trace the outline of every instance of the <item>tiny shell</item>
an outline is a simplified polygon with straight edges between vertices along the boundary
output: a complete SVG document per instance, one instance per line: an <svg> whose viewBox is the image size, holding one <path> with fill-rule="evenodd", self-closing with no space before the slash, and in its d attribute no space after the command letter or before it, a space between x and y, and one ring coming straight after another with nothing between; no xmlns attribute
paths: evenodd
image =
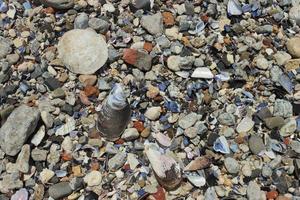
<svg viewBox="0 0 300 200"><path fill-rule="evenodd" d="M214 76L210 70L209 68L203 67L199 67L195 69L191 76L193 78L201 78L208 79L212 79Z"/></svg>
<svg viewBox="0 0 300 200"><path fill-rule="evenodd" d="M205 185L206 184L206 180L205 177L201 176L196 173L192 173L194 174L190 174L186 175L187 179L194 185L197 187L201 187Z"/></svg>

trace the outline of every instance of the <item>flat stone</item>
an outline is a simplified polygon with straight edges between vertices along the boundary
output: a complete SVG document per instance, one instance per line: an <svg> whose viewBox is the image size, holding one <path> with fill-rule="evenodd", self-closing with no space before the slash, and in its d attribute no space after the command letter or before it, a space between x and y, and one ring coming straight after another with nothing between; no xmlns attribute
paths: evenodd
<svg viewBox="0 0 300 200"><path fill-rule="evenodd" d="M300 58L300 37L294 37L290 39L289 39L286 45L289 53L295 58Z"/></svg>
<svg viewBox="0 0 300 200"><path fill-rule="evenodd" d="M39 176L40 181L44 184L48 182L55 174L53 171L46 168L44 168L40 174L40 178Z"/></svg>
<svg viewBox="0 0 300 200"><path fill-rule="evenodd" d="M53 117L50 113L46 111L42 111L41 114L41 118L47 128L51 128L53 125L54 121Z"/></svg>
<svg viewBox="0 0 300 200"><path fill-rule="evenodd" d="M91 18L88 23L90 25L88 26L95 30L100 32L102 34L106 33L108 31L110 24L106 21L102 19L98 18Z"/></svg>
<svg viewBox="0 0 300 200"><path fill-rule="evenodd" d="M66 95L64 90L62 88L58 88L54 90L51 94L53 98L63 98L61 99L65 98Z"/></svg>
<svg viewBox="0 0 300 200"><path fill-rule="evenodd" d="M218 117L218 121L223 125L225 125L230 126L235 124L235 118L233 114L229 113L221 113Z"/></svg>
<svg viewBox="0 0 300 200"><path fill-rule="evenodd" d="M46 6L52 7L58 9L67 9L72 8L74 4L74 0L39 0L40 2Z"/></svg>
<svg viewBox="0 0 300 200"><path fill-rule="evenodd" d="M79 80L82 84L83 83L84 86L92 86L96 84L97 80L97 76L95 75L81 75L79 76Z"/></svg>
<svg viewBox="0 0 300 200"><path fill-rule="evenodd" d="M53 198L54 199L61 199L68 196L69 195L73 192L72 188L71 188L69 183L67 182L62 182L55 184L49 187L48 193L49 191L49 196Z"/></svg>
<svg viewBox="0 0 300 200"><path fill-rule="evenodd" d="M102 174L98 171L91 171L91 172L87 174L84 178L84 182L87 183L88 186L90 187L100 185L102 180Z"/></svg>
<svg viewBox="0 0 300 200"><path fill-rule="evenodd" d="M31 156L34 161L45 161L47 158L48 151L46 150L44 150L36 148L31 151Z"/></svg>
<svg viewBox="0 0 300 200"><path fill-rule="evenodd" d="M273 117L267 118L264 120L266 125L269 129L280 128L284 125L284 118L283 118L279 116L277 116Z"/></svg>
<svg viewBox="0 0 300 200"><path fill-rule="evenodd" d="M66 67L72 72L78 74L93 74L105 64L108 58L108 50L107 45L105 41L102 36L98 35L95 31L88 29L75 29L69 31L65 33L59 41L57 49L58 49L58 55L61 60ZM80 38L80 40L77 39Z"/></svg>
<svg viewBox="0 0 300 200"><path fill-rule="evenodd" d="M20 151L23 145L31 134L34 132L40 117L40 113L38 109L24 105L21 105L12 112L0 130L0 145L2 149L5 153L9 155L14 156Z"/></svg>
<svg viewBox="0 0 300 200"><path fill-rule="evenodd" d="M75 18L74 23L74 29L84 29L88 28L88 24L89 18L87 14L85 13L79 13L79 15Z"/></svg>
<svg viewBox="0 0 300 200"><path fill-rule="evenodd" d="M285 118L290 117L293 115L293 109L292 104L288 101L281 99L276 99L274 106L274 116L280 116Z"/></svg>
<svg viewBox="0 0 300 200"><path fill-rule="evenodd" d="M178 121L178 124L181 128L186 129L194 125L198 119L197 118L197 114L193 112L191 113L190 113L182 118Z"/></svg>
<svg viewBox="0 0 300 200"><path fill-rule="evenodd" d="M18 156L16 163L18 170L23 173L27 173L29 170L29 166L30 150L30 146L27 144L26 144L22 147L21 151Z"/></svg>
<svg viewBox="0 0 300 200"><path fill-rule="evenodd" d="M0 59L4 58L7 55L12 51L12 46L11 48L12 43L10 39L0 36Z"/></svg>
<svg viewBox="0 0 300 200"><path fill-rule="evenodd" d="M163 32L163 18L161 13L157 13L153 15L144 15L141 19L141 26L147 30L150 34L154 35L158 34L162 34Z"/></svg>
<svg viewBox="0 0 300 200"><path fill-rule="evenodd" d="M291 55L283 51L278 51L277 53L273 55L278 65L284 65L292 58Z"/></svg>
<svg viewBox="0 0 300 200"><path fill-rule="evenodd" d="M240 168L239 163L233 158L229 157L224 160L224 164L228 172L232 174L237 174L239 172Z"/></svg>
<svg viewBox="0 0 300 200"><path fill-rule="evenodd" d="M146 52L134 49L125 49L123 53L123 60L127 63L132 65L143 71L148 71L151 69L152 65L152 59L151 55L147 54Z"/></svg>
<svg viewBox="0 0 300 200"><path fill-rule="evenodd" d="M180 71L182 69L189 69L191 68L193 64L195 59L192 56L184 57L172 55L173 56L169 56L167 60L167 67L171 70L177 72L175 71Z"/></svg>
<svg viewBox="0 0 300 200"><path fill-rule="evenodd" d="M295 5L289 9L289 17L290 21L295 22L299 27L300 25L300 5Z"/></svg>
<svg viewBox="0 0 300 200"><path fill-rule="evenodd" d="M150 120L157 120L159 117L161 113L161 107L157 106L159 107L154 107L148 108L146 112L145 113L145 117L149 119Z"/></svg>
<svg viewBox="0 0 300 200"><path fill-rule="evenodd" d="M139 137L139 133L136 128L127 128L127 130L126 128L124 132L121 137L121 138L127 141L129 141L137 139Z"/></svg>
<svg viewBox="0 0 300 200"><path fill-rule="evenodd" d="M257 200L259 199L264 200L261 197L262 192L259 186L256 182L252 181L248 184L247 189L247 199L250 200Z"/></svg>
<svg viewBox="0 0 300 200"><path fill-rule="evenodd" d="M295 132L297 128L297 124L296 120L292 118L293 119L290 119L281 127L279 131L280 135L284 136L282 137L287 137L294 133Z"/></svg>
<svg viewBox="0 0 300 200"><path fill-rule="evenodd" d="M260 153L261 151L265 150L265 146L263 142L262 138L256 135L252 135L249 140L248 145L249 143L249 147L252 153L256 155Z"/></svg>
<svg viewBox="0 0 300 200"><path fill-rule="evenodd" d="M236 131L239 133L246 133L251 130L254 125L254 123L250 117L247 117L243 118L237 126Z"/></svg>
<svg viewBox="0 0 300 200"><path fill-rule="evenodd" d="M56 78L52 77L48 77L50 78L46 78L44 83L45 83L46 86L52 91L61 87L61 84Z"/></svg>

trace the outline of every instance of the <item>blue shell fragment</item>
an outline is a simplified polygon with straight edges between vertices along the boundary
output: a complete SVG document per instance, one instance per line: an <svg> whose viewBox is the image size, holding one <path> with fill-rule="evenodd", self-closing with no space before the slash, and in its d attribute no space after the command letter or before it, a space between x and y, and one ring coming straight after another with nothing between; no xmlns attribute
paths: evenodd
<svg viewBox="0 0 300 200"><path fill-rule="evenodd" d="M30 3L31 2L27 1L22 4L26 11L27 10L32 8Z"/></svg>
<svg viewBox="0 0 300 200"><path fill-rule="evenodd" d="M219 152L225 154L229 154L230 152L229 146L227 141L225 137L224 136L220 136L219 139L218 137L214 143L213 148L216 152Z"/></svg>
<svg viewBox="0 0 300 200"><path fill-rule="evenodd" d="M227 12L229 16L231 16L242 15L243 11L241 6L240 3L236 0L229 0L228 3L227 8Z"/></svg>
<svg viewBox="0 0 300 200"><path fill-rule="evenodd" d="M164 104L165 108L170 111L174 113L176 113L180 112L181 108L180 110L180 106L177 102L173 101L170 101L166 100Z"/></svg>
<svg viewBox="0 0 300 200"><path fill-rule="evenodd" d="M293 91L294 86L292 82L288 76L284 74L282 74L279 79L279 82L282 87L289 93L291 94Z"/></svg>

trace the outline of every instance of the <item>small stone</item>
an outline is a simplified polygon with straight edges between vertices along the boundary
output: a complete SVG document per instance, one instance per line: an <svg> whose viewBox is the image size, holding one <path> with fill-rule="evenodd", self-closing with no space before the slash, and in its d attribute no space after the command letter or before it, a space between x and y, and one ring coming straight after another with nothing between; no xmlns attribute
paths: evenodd
<svg viewBox="0 0 300 200"><path fill-rule="evenodd" d="M239 133L246 133L250 131L254 125L254 123L250 117L245 117L245 118L241 120L239 124L237 126L236 131Z"/></svg>
<svg viewBox="0 0 300 200"><path fill-rule="evenodd" d="M293 6L289 9L289 17L290 21L295 22L299 27L300 25L300 5L297 5L297 4Z"/></svg>
<svg viewBox="0 0 300 200"><path fill-rule="evenodd" d="M47 78L46 78L44 83L45 83L46 86L52 91L56 89L61 87L61 83L55 78L51 77Z"/></svg>
<svg viewBox="0 0 300 200"><path fill-rule="evenodd" d="M128 153L127 158L128 164L130 165L130 169L133 170L139 165L139 162L136 155L132 153Z"/></svg>
<svg viewBox="0 0 300 200"><path fill-rule="evenodd" d="M235 118L233 114L229 113L221 113L218 117L218 121L223 125L225 125L230 126L235 124Z"/></svg>
<svg viewBox="0 0 300 200"><path fill-rule="evenodd" d="M12 46L11 48L12 42L11 43L10 39L3 37L0 36L0 59L5 58L5 56L7 56L12 50Z"/></svg>
<svg viewBox="0 0 300 200"><path fill-rule="evenodd" d="M239 163L233 158L229 157L224 160L224 164L228 172L232 174L237 174L239 172L240 168Z"/></svg>
<svg viewBox="0 0 300 200"><path fill-rule="evenodd" d="M252 171L249 163L248 163L244 165L241 170L243 175L246 177L250 177L252 175Z"/></svg>
<svg viewBox="0 0 300 200"><path fill-rule="evenodd" d="M66 95L64 90L62 88L58 88L54 90L51 94L53 98L61 98L61 99L65 98Z"/></svg>
<svg viewBox="0 0 300 200"><path fill-rule="evenodd" d="M87 183L88 186L91 187L100 185L102 180L102 174L98 171L91 171L91 172L87 174L84 178L84 182Z"/></svg>
<svg viewBox="0 0 300 200"><path fill-rule="evenodd" d="M278 51L277 53L273 55L278 65L285 65L292 57L287 53L283 51Z"/></svg>
<svg viewBox="0 0 300 200"><path fill-rule="evenodd" d="M297 127L297 123L295 119L289 119L280 129L279 131L280 135L284 136L282 137L287 137L294 133L296 131Z"/></svg>
<svg viewBox="0 0 300 200"><path fill-rule="evenodd" d="M121 138L127 141L129 141L137 139L139 137L139 133L136 128L127 128L127 130L126 128L124 132L121 137Z"/></svg>
<svg viewBox="0 0 300 200"><path fill-rule="evenodd" d="M286 45L289 53L295 58L300 58L300 37L294 37L290 39L289 39Z"/></svg>
<svg viewBox="0 0 300 200"><path fill-rule="evenodd" d="M256 182L252 181L248 184L247 189L247 198L250 200L254 200L261 199L261 194L262 192L259 186Z"/></svg>
<svg viewBox="0 0 300 200"><path fill-rule="evenodd" d="M16 193L12 195L11 200L27 200L28 198L28 193L26 189L25 188L21 188L21 189L16 192Z"/></svg>
<svg viewBox="0 0 300 200"><path fill-rule="evenodd" d="M39 176L40 181L44 184L48 182L55 174L53 171L46 168L40 173L40 178Z"/></svg>
<svg viewBox="0 0 300 200"><path fill-rule="evenodd" d="M43 150L36 148L32 150L31 155L32 159L35 161L45 161L47 158L48 151L47 150Z"/></svg>
<svg viewBox="0 0 300 200"><path fill-rule="evenodd" d="M74 29L86 29L88 26L88 21L89 19L87 14L85 13L79 13L79 15L75 18L74 23Z"/></svg>
<svg viewBox="0 0 300 200"><path fill-rule="evenodd" d="M300 154L300 142L298 141L293 141L295 140L291 141L290 146L292 149L293 150L297 153Z"/></svg>
<svg viewBox="0 0 300 200"><path fill-rule="evenodd" d="M255 60L256 66L260 69L265 70L269 68L270 66L270 62L262 55L260 55L256 57Z"/></svg>
<svg viewBox="0 0 300 200"><path fill-rule="evenodd" d="M0 130L0 145L2 149L5 153L9 155L14 156L20 151L23 145L31 134L33 133L36 127L40 117L40 113L39 113L38 109L29 107L25 105L21 105L12 112L6 121L2 126Z"/></svg>
<svg viewBox="0 0 300 200"><path fill-rule="evenodd" d="M119 152L108 161L108 167L110 171L115 171L122 167L125 164L126 160L126 153L122 152Z"/></svg>
<svg viewBox="0 0 300 200"><path fill-rule="evenodd" d="M68 196L69 195L73 192L72 188L71 188L69 183L67 182L62 182L55 184L49 187L48 193L49 191L49 196L56 200L61 199Z"/></svg>
<svg viewBox="0 0 300 200"><path fill-rule="evenodd" d="M190 113L182 118L178 121L178 124L181 128L186 129L194 125L198 119L197 118L197 114L193 112L191 113Z"/></svg>
<svg viewBox="0 0 300 200"><path fill-rule="evenodd" d="M197 128L193 127L190 127L186 129L184 134L188 137L191 138L195 138L196 137L198 133Z"/></svg>
<svg viewBox="0 0 300 200"><path fill-rule="evenodd" d="M167 62L167 67L171 70L177 72L175 71L180 71L182 69L187 69L191 68L194 62L194 57L187 57L175 56L171 55L173 56L168 57Z"/></svg>
<svg viewBox="0 0 300 200"><path fill-rule="evenodd" d="M40 0L40 2L46 6L52 7L58 9L67 9L72 8L74 4L74 0Z"/></svg>
<svg viewBox="0 0 300 200"><path fill-rule="evenodd" d="M252 135L249 140L249 147L252 153L256 155L260 153L261 151L265 150L265 146L263 142L262 138L256 135Z"/></svg>
<svg viewBox="0 0 300 200"><path fill-rule="evenodd" d="M88 23L89 27L90 27L95 30L101 32L99 33L104 34L108 31L110 24L106 21L102 19L98 18L91 18Z"/></svg>
<svg viewBox="0 0 300 200"><path fill-rule="evenodd" d="M269 129L280 128L284 125L284 118L283 118L279 116L275 116L277 117L273 117L267 118L264 120L266 125Z"/></svg>
<svg viewBox="0 0 300 200"><path fill-rule="evenodd" d="M108 50L107 45L105 41L102 37L92 30L88 29L75 29L65 33L59 41L57 49L58 49L58 53L59 57L67 68L72 72L78 74L93 74L105 64L108 58ZM80 38L80 40L77 39Z"/></svg>
<svg viewBox="0 0 300 200"><path fill-rule="evenodd" d="M146 138L150 135L151 131L152 130L148 127L147 127L141 132L141 136L145 138Z"/></svg>
<svg viewBox="0 0 300 200"><path fill-rule="evenodd" d="M175 20L174 17L171 12L163 12L162 15L163 19L163 23L167 26L173 26L175 24Z"/></svg>
<svg viewBox="0 0 300 200"><path fill-rule="evenodd" d="M141 26L147 30L150 34L154 35L158 34L162 34L163 32L163 18L161 13L157 13L153 15L144 15L141 19Z"/></svg>
<svg viewBox="0 0 300 200"><path fill-rule="evenodd" d="M79 80L82 84L83 83L84 86L94 86L96 84L97 80L97 76L95 75L81 75L79 76Z"/></svg>
<svg viewBox="0 0 300 200"><path fill-rule="evenodd" d="M214 76L210 70L209 68L203 67L199 67L195 69L191 76L193 78L201 78L208 79L212 79Z"/></svg>
<svg viewBox="0 0 300 200"><path fill-rule="evenodd" d="M280 116L285 118L290 117L293 115L293 109L292 104L288 101L281 99L276 99L274 106L274 116Z"/></svg>
<svg viewBox="0 0 300 200"><path fill-rule="evenodd" d="M45 111L42 111L41 114L41 118L47 128L51 128L53 126L54 120L52 116L49 112Z"/></svg>
<svg viewBox="0 0 300 200"><path fill-rule="evenodd" d="M152 58L150 55L143 51L132 49L125 49L123 53L123 60L127 63L132 65L143 71L148 71L151 69L152 65Z"/></svg>
<svg viewBox="0 0 300 200"><path fill-rule="evenodd" d="M161 107L157 106L159 107L154 107L148 108L146 112L145 113L145 117L149 119L150 120L157 120L159 117L161 113Z"/></svg>
<svg viewBox="0 0 300 200"><path fill-rule="evenodd" d="M18 156L16 163L18 170L23 173L27 173L29 170L30 165L29 167L30 150L30 146L26 144L22 147L21 151Z"/></svg>

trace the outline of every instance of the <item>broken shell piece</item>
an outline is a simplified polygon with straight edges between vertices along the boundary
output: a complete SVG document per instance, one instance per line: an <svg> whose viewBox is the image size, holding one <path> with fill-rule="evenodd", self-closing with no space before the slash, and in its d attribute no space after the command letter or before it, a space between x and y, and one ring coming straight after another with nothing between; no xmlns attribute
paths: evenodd
<svg viewBox="0 0 300 200"><path fill-rule="evenodd" d="M195 172L196 173L192 173L186 174L187 179L194 185L197 187L201 187L205 185L206 184L206 180L205 177L204 177L200 175Z"/></svg>
<svg viewBox="0 0 300 200"><path fill-rule="evenodd" d="M225 137L224 136L220 136L219 139L218 137L214 143L213 147L216 152L219 152L225 154L229 154L230 152L229 146L227 141Z"/></svg>
<svg viewBox="0 0 300 200"><path fill-rule="evenodd" d="M209 68L203 67L199 67L195 69L191 76L193 78L201 78L208 79L212 79L214 76Z"/></svg>
<svg viewBox="0 0 300 200"><path fill-rule="evenodd" d="M242 8L240 4L237 0L229 0L228 3L227 7L227 11L229 15L242 15L243 11L242 12Z"/></svg>
<svg viewBox="0 0 300 200"><path fill-rule="evenodd" d="M161 186L165 188L167 190L173 190L177 188L180 184L182 179L181 170L179 164L171 157L167 155L161 154L160 152L150 145L145 146L145 153L149 160L157 180Z"/></svg>

